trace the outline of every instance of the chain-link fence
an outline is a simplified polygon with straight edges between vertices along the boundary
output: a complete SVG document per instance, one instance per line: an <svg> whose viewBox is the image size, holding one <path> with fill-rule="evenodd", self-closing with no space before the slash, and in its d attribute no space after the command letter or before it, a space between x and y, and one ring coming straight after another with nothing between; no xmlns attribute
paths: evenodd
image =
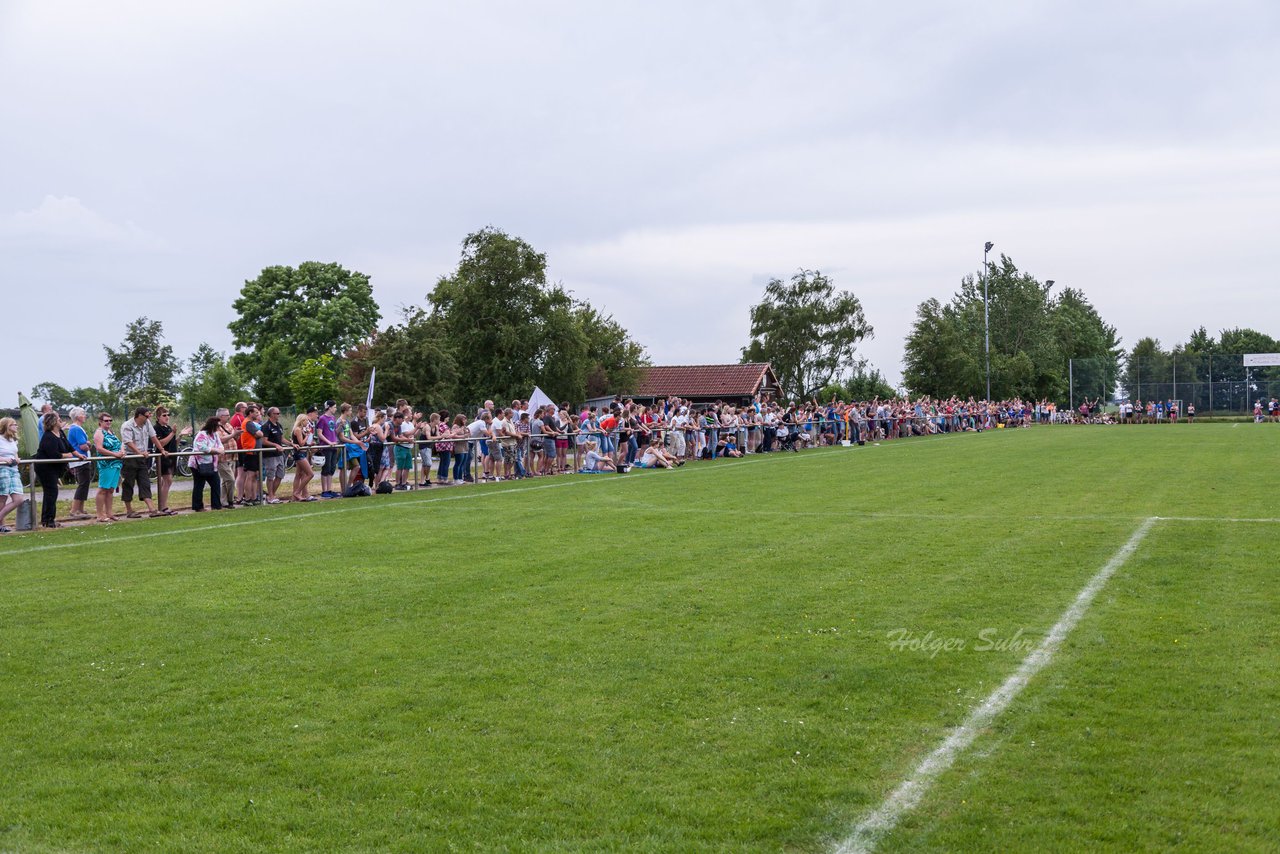
<svg viewBox="0 0 1280 854"><path fill-rule="evenodd" d="M1073 359L1070 366L1072 406L1078 406L1085 400L1148 402L1181 402L1179 410L1185 414L1193 404L1197 415L1249 415L1260 401L1264 410L1272 397L1280 397L1280 366L1247 366L1243 354L1174 353L1127 359L1117 373L1107 360ZM1114 398L1107 393L1114 388Z"/></svg>

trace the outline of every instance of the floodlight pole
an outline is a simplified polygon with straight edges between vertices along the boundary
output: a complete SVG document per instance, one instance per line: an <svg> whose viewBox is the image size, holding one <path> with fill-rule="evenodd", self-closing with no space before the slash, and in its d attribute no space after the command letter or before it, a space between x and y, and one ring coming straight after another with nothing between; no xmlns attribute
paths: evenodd
<svg viewBox="0 0 1280 854"><path fill-rule="evenodd" d="M991 402L990 344L989 335L989 301L988 286L989 274L987 257L994 244L988 240L984 246L983 278L984 298L984 348L986 368L986 401L989 406Z"/></svg>

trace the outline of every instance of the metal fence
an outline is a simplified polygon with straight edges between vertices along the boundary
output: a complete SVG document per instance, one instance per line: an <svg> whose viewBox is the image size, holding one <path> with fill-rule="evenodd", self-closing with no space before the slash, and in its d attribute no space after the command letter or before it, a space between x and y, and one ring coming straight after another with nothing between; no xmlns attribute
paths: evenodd
<svg viewBox="0 0 1280 854"><path fill-rule="evenodd" d="M1084 400L1162 402L1181 401L1184 414L1192 404L1199 416L1252 414L1259 400L1265 409L1270 398L1280 397L1280 366L1246 366L1243 354L1172 353L1138 359L1130 358L1120 367L1118 375L1106 360L1073 359L1070 366L1072 407L1077 406Z"/></svg>

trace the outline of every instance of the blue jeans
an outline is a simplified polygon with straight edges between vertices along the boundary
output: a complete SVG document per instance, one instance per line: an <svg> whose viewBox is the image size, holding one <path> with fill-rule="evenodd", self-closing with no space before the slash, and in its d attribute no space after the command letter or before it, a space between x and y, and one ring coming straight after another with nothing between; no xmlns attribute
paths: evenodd
<svg viewBox="0 0 1280 854"><path fill-rule="evenodd" d="M437 455L439 459L438 470L437 469L438 480L443 481L447 480L449 475L451 458L453 455L451 451L442 451L438 450Z"/></svg>
<svg viewBox="0 0 1280 854"><path fill-rule="evenodd" d="M628 438L626 460L628 464L634 463L639 450L638 439L633 435Z"/></svg>
<svg viewBox="0 0 1280 854"><path fill-rule="evenodd" d="M465 451L454 451L454 463L453 468L454 480L462 480L469 475L470 460L471 454Z"/></svg>

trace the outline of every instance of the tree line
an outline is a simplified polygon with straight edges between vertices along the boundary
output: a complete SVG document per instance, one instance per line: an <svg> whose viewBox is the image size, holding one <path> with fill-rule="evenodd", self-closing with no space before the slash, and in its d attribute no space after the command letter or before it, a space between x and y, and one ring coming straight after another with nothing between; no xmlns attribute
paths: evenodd
<svg viewBox="0 0 1280 854"><path fill-rule="evenodd" d="M129 323L120 347L104 346L109 379L97 387L65 388L50 382L36 386L35 395L59 407L76 405L117 411L141 403L163 403L206 410L247 398L301 407L328 399L364 400L371 373L376 370L375 394L379 401L406 398L423 407L459 409L488 397L525 398L536 383L553 398L578 400L632 388L649 360L646 352L615 319L546 278L547 257L521 239L490 227L466 236L457 269L438 280L422 305L403 307L394 321L384 326L368 276L335 263L306 262L296 266L271 266L244 284L233 306L237 316L229 325L235 350L228 355L203 342L184 364L164 342L162 322L143 317Z"/></svg>
<svg viewBox="0 0 1280 854"><path fill-rule="evenodd" d="M96 387L65 388L48 382L35 387L34 394L55 405L118 410L146 401L209 410L245 397L300 407L327 399L362 400L375 369L378 400L406 398L424 407L457 410L486 398L523 398L537 384L555 399L579 400L633 390L649 359L645 349L613 318L547 278L547 258L523 240L490 227L466 236L456 270L439 278L421 305L402 307L393 321L384 325L367 275L330 262L268 267L241 288L230 325L234 352L226 355L203 342L184 363L163 340L163 323L142 316L129 324L119 347L104 346L109 381ZM1153 338L1141 338L1129 352L1082 291L1037 280L1003 255L981 274L965 276L950 301L922 301L904 344L903 388L896 388L858 353L859 344L875 335L858 298L820 271L802 269L786 281L773 277L750 312L749 342L740 352L741 362L771 362L786 400L887 398L902 394L982 399L986 393L985 308L989 309L992 398L1047 399L1066 404L1074 389L1107 400L1118 390L1164 382L1194 355L1280 351L1280 341L1250 329L1225 330L1215 339L1203 327L1168 352ZM1219 360L1213 381L1235 379L1227 360Z"/></svg>

